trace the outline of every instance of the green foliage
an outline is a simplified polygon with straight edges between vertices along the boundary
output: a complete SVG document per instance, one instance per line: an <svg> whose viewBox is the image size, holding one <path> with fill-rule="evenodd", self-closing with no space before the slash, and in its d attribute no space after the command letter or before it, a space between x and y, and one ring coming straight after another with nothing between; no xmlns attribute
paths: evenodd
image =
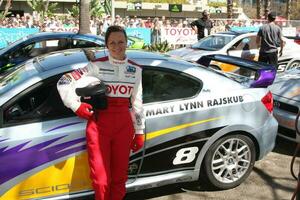
<svg viewBox="0 0 300 200"><path fill-rule="evenodd" d="M227 3L225 2L208 2L208 6L217 8L218 7L226 7L227 5Z"/></svg>
<svg viewBox="0 0 300 200"><path fill-rule="evenodd" d="M49 16L49 17L53 16L55 11L57 8L58 3L49 3L49 0L27 0L27 3L31 8L39 13L41 17L41 20L43 20L45 16Z"/></svg>
<svg viewBox="0 0 300 200"><path fill-rule="evenodd" d="M141 2L154 3L162 3L177 4L190 4L188 0L141 0ZM138 1L136 0L127 0L127 2L132 3L134 3ZM119 0L122 1L124 0Z"/></svg>
<svg viewBox="0 0 300 200"><path fill-rule="evenodd" d="M90 15L94 17L100 17L104 14L102 13L106 13L105 12L103 4L102 6L99 0L91 0L90 5Z"/></svg>
<svg viewBox="0 0 300 200"><path fill-rule="evenodd" d="M57 8L58 4L59 3L49 3L48 9L45 11L47 12L45 12L48 17L54 16L55 14L54 13Z"/></svg>
<svg viewBox="0 0 300 200"><path fill-rule="evenodd" d="M90 13L91 17L102 17L102 16L105 12L103 4L102 6L99 0L91 0L90 5ZM71 9L67 9L68 14L75 18L78 18L80 13L80 9L78 4L74 4Z"/></svg>
<svg viewBox="0 0 300 200"><path fill-rule="evenodd" d="M4 15L5 11L1 11L0 14L0 20L4 20L6 16ZM7 15L11 14L11 12L7 12Z"/></svg>
<svg viewBox="0 0 300 200"><path fill-rule="evenodd" d="M67 10L68 14L73 17L76 18L80 17L79 16L79 6L80 5L76 4L75 5L74 4L70 10L68 8Z"/></svg>
<svg viewBox="0 0 300 200"><path fill-rule="evenodd" d="M167 41L163 41L165 42L151 44L147 45L144 45L142 49L153 52L153 51L155 52L159 52L164 53L169 51L170 49L169 43Z"/></svg>

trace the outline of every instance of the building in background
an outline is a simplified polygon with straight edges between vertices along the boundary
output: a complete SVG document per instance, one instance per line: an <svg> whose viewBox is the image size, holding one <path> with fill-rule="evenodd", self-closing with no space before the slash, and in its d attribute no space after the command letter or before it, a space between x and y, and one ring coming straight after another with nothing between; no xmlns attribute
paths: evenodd
<svg viewBox="0 0 300 200"><path fill-rule="evenodd" d="M137 3L132 5L126 1L114 1L115 15L118 15L122 17L129 16L138 16L142 18L151 17L160 17L164 16L168 18L198 18L203 10L209 10L208 4L208 0L190 0L190 4L180 4L182 9L177 12L171 11L168 3L148 3L140 1L137 1ZM18 14L22 16L28 14L32 14L33 10L27 4L26 0L21 0L17 1L13 1L12 6L10 10L11 14ZM50 0L50 2L54 2L58 3L58 7L56 13L59 15L67 14L67 9L71 9L74 4L78 3L78 0ZM4 10L5 4L1 4L0 10ZM226 12L226 10L220 7L221 12ZM237 10L234 12L241 12L241 10Z"/></svg>

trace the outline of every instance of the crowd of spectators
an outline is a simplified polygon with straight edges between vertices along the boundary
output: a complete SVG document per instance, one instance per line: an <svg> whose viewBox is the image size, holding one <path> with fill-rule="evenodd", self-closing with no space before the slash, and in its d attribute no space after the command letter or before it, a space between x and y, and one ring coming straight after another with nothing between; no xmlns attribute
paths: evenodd
<svg viewBox="0 0 300 200"><path fill-rule="evenodd" d="M190 27L191 22L197 19L169 18L164 17L166 16L158 17L143 17L133 16L131 17L127 16L123 18L117 14L113 21L111 16L107 15L106 17L100 18L92 18L90 23L91 27L95 29L98 35L103 35L109 25L119 25L123 27L140 28L150 28L152 35L152 42L159 42L159 37L161 28L168 27L168 28L173 27L181 28ZM79 26L79 20L68 16L60 16L56 15L51 17L46 17L42 20L39 20L37 16L29 15L21 16L17 14L6 18L0 21L0 28L38 28L42 31L53 28L70 28ZM239 20L217 19L211 19L213 22L213 28L210 33L213 33L228 30L232 26L260 26L262 22L258 22L251 20Z"/></svg>
<svg viewBox="0 0 300 200"><path fill-rule="evenodd" d="M97 27L99 33L103 33L109 25L115 24L123 27L127 27L138 28L138 27L145 28L154 28L159 26L164 27L174 27L181 28L190 27L190 23L196 19L170 18L166 18L165 16L159 17L147 17L145 18L134 16L131 17L127 16L123 18L118 15L115 16L114 22L109 14L105 17L101 18L95 18L91 19L91 27ZM0 21L0 28L39 28L42 30L46 27L50 28L55 27L75 27L79 25L79 20L69 16L61 16L55 15L51 17L45 17L44 20L39 20L38 18L28 14L23 16L18 14L7 17ZM223 26L225 30L225 25L229 24L237 26L242 26L257 25L259 24L251 20L238 20L216 19L211 19L214 23L214 27Z"/></svg>

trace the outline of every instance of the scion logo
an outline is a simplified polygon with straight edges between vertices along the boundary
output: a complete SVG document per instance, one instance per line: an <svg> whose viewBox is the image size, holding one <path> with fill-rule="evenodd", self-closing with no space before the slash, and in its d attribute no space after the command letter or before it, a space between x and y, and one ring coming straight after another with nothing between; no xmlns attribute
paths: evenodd
<svg viewBox="0 0 300 200"><path fill-rule="evenodd" d="M48 186L36 188L29 189L23 190L19 192L19 196L25 196L39 194L43 194L50 193L54 192L63 191L65 190L66 192L72 189L80 189L84 187L86 189L88 186L87 182L83 182L85 181L81 182L69 184L67 183L65 184L61 184L52 186Z"/></svg>

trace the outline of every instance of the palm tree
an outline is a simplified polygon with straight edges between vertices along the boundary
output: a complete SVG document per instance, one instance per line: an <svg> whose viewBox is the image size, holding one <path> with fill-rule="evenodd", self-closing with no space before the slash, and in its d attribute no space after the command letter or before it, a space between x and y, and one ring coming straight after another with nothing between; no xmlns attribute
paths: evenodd
<svg viewBox="0 0 300 200"><path fill-rule="evenodd" d="M4 11L3 16L5 16L10 13L7 11L11 8L11 4L12 0L7 0L6 3ZM0 6L2 3L1 1L1 3Z"/></svg>
<svg viewBox="0 0 300 200"><path fill-rule="evenodd" d="M271 0L265 0L264 9L264 14L266 20L267 18L267 16L270 10L270 8Z"/></svg>
<svg viewBox="0 0 300 200"><path fill-rule="evenodd" d="M233 16L233 0L227 0L227 18L232 18Z"/></svg>
<svg viewBox="0 0 300 200"><path fill-rule="evenodd" d="M261 14L262 0L257 0L257 17L255 18L260 19L261 19Z"/></svg>
<svg viewBox="0 0 300 200"><path fill-rule="evenodd" d="M46 3L45 0L27 0L27 4L34 10L38 12L40 16L40 20L42 23L46 15L47 16L53 16L54 14L54 12L57 8L58 3L49 3L49 0L46 0Z"/></svg>
<svg viewBox="0 0 300 200"><path fill-rule="evenodd" d="M286 19L289 20L290 20L291 12L291 8L292 0L287 0L286 9Z"/></svg>
<svg viewBox="0 0 300 200"><path fill-rule="evenodd" d="M89 10L90 0L80 0L80 7L79 24L79 32L80 34L91 33L90 26L90 14Z"/></svg>

